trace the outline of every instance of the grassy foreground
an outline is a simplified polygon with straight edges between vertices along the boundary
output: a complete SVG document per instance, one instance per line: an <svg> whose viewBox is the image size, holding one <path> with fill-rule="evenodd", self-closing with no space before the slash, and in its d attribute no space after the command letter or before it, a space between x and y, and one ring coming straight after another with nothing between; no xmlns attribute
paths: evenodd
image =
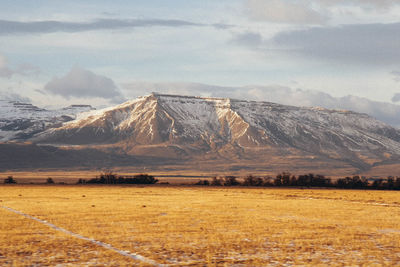
<svg viewBox="0 0 400 267"><path fill-rule="evenodd" d="M44 220L73 232L110 244L119 249L136 253L160 263L173 266L222 265L281 266L285 264L294 265L347 266L351 265L394 266L400 262L400 193L391 191L277 189L273 188L239 188L134 186L42 186L13 185L0 187L0 205L12 208ZM74 266L130 266L144 264L91 243L54 230L38 222L0 208L0 266L51 265L63 264Z"/></svg>

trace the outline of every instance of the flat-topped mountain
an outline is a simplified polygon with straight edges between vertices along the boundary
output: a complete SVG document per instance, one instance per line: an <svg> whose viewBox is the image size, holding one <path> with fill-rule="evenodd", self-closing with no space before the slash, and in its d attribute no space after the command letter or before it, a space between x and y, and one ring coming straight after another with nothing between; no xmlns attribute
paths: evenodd
<svg viewBox="0 0 400 267"><path fill-rule="evenodd" d="M320 108L309 108L289 106L266 102L260 102L218 98L208 98L158 94L154 93L108 109L91 112L80 119L65 123L62 127L51 129L40 134L32 140L37 143L56 145L75 145L95 147L107 147L129 155L151 155L168 158L183 159L239 161L263 162L267 165L269 160L278 157L285 159L292 158L328 161L341 162L361 169L384 162L398 160L400 153L400 131L367 115L349 111L331 110Z"/></svg>

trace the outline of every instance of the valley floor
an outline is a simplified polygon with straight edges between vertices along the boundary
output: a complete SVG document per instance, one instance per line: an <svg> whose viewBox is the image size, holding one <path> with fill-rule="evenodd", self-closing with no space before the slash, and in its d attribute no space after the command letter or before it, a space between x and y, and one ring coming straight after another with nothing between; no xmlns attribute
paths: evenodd
<svg viewBox="0 0 400 267"><path fill-rule="evenodd" d="M316 265L325 266L376 265L394 266L400 262L400 195L393 191L332 190L325 189L315 190L260 188L240 188L133 186L58 186L2 185L0 189L0 266L24 266L28 265L53 266L60 264L64 266L121 266L165 264L170 266L239 265L253 266Z"/></svg>

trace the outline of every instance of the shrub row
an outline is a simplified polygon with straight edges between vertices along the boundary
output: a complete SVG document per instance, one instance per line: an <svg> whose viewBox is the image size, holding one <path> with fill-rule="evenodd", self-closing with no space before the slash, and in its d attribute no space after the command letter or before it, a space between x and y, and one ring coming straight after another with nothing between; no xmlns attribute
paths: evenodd
<svg viewBox="0 0 400 267"><path fill-rule="evenodd" d="M158 180L154 178L154 176L146 174L141 174L133 176L119 176L111 172L105 172L100 174L100 176L89 180L83 179L79 179L77 183L80 184L154 184L158 182ZM16 184L17 182L12 176L8 176L4 181L5 184ZM49 177L45 180L47 184L53 184L55 183L53 179Z"/></svg>
<svg viewBox="0 0 400 267"><path fill-rule="evenodd" d="M158 182L158 180L154 178L154 176L146 174L141 174L133 176L119 176L111 172L106 172L104 173L103 173L98 177L91 179L87 180L83 179L79 179L77 183L80 184L154 184Z"/></svg>
<svg viewBox="0 0 400 267"><path fill-rule="evenodd" d="M14 176L9 176L5 179L4 180L4 184L15 184L18 182L12 177ZM49 178L46 179L46 183L49 184L54 184L54 180L53 179L49 177Z"/></svg>
<svg viewBox="0 0 400 267"><path fill-rule="evenodd" d="M375 179L357 176L341 178L334 181L322 175L307 174L295 176L285 172L279 174L274 178L270 176L262 177L250 175L246 176L241 183L235 176L213 177L211 181L207 180L200 180L194 185L215 186L259 186L270 187L274 186L281 187L326 187L350 189L367 189L390 190L400 190L400 177L391 177ZM133 176L120 176L110 172L104 172L97 177L89 180L83 179L79 179L77 183L80 184L156 184L158 181L154 176L146 174L140 174ZM4 181L5 184L16 184L17 182L12 176L8 176ZM53 184L54 182L52 178L47 178L46 183Z"/></svg>
<svg viewBox="0 0 400 267"><path fill-rule="evenodd" d="M235 186L239 185L244 186L265 186L270 187L274 186L289 187L293 186L296 187L327 187L351 189L377 189L400 190L400 177L391 177L375 179L357 176L341 178L334 181L322 175L307 174L296 176L286 172L278 174L275 178L269 176L263 177L259 177L251 175L245 177L241 183L235 176L213 177L211 181L205 180L201 180L194 185L228 186Z"/></svg>

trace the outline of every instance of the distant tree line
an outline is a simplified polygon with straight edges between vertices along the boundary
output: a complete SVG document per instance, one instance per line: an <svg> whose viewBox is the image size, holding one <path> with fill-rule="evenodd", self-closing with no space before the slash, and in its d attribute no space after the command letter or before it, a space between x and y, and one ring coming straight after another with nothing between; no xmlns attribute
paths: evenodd
<svg viewBox="0 0 400 267"><path fill-rule="evenodd" d="M15 184L18 182L12 177L14 176L8 176L8 177L4 179L4 183L7 184Z"/></svg>
<svg viewBox="0 0 400 267"><path fill-rule="evenodd" d="M322 175L306 174L296 176L286 172L282 172L275 177L268 176L264 177L249 175L240 181L235 176L213 177L211 181L207 180L200 180L194 185L229 186L248 186L281 187L305 187L309 188L314 187L321 187L351 189L365 189L396 190L400 190L400 177L391 177L375 179L357 176L341 178L334 181L331 179Z"/></svg>
<svg viewBox="0 0 400 267"><path fill-rule="evenodd" d="M154 176L146 174L140 174L132 176L121 176L116 174L112 172L107 171L100 174L98 177L87 180L83 179L79 179L77 183L80 184L154 184L158 182L158 181Z"/></svg>
<svg viewBox="0 0 400 267"><path fill-rule="evenodd" d="M268 176L257 176L249 175L240 180L235 176L214 177L210 180L200 180L194 185L213 186L244 186L267 187L279 187L324 188L362 189L391 190L400 190L400 177L394 177L390 176L386 178L369 178L357 176L347 177L334 180L322 175L308 174L295 176L287 172L283 172L274 177ZM77 184L156 184L158 181L154 176L146 174L140 174L132 176L124 176L118 175L110 171L105 171L97 177L88 180L84 179L79 179ZM17 182L11 175L4 179L4 184L16 184ZM46 181L47 184L54 184L54 180L49 177Z"/></svg>
<svg viewBox="0 0 400 267"><path fill-rule="evenodd" d="M12 177L14 176L8 176L8 177L4 179L4 184L17 184L17 181ZM54 184L54 180L53 179L49 177L49 178L46 179L46 183L49 184Z"/></svg>

